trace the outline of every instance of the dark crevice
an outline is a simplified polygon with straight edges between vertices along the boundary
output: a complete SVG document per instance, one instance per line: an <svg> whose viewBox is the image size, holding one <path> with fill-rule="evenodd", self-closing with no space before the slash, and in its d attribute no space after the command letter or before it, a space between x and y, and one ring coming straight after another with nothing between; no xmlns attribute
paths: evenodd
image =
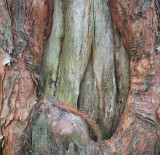
<svg viewBox="0 0 160 155"><path fill-rule="evenodd" d="M59 74L60 70L61 56L62 55L63 45L64 36L62 36L61 45L61 47L59 55L59 60L57 68L56 77L56 79L54 85L53 96L56 96L57 84L58 80L60 77L60 72ZM65 35L65 32L64 33Z"/></svg>
<svg viewBox="0 0 160 155"><path fill-rule="evenodd" d="M63 33L61 37L61 47L59 55L59 60L57 68L56 77L55 84L54 85L53 96L56 96L57 86L58 79L60 79L60 66L61 60L63 49L63 44L65 37L65 21L66 23L65 18L65 10L66 10L65 5L62 0L63 17Z"/></svg>
<svg viewBox="0 0 160 155"><path fill-rule="evenodd" d="M93 41L95 42L96 29L95 23L96 25L95 21L95 17L96 19L95 15L95 11L94 8L95 10L94 6L95 8L94 1L94 0L93 1L93 33L94 31L93 36Z"/></svg>
<svg viewBox="0 0 160 155"><path fill-rule="evenodd" d="M93 9L93 36L91 48L92 54L91 56L92 62L93 74L96 74L94 73L93 60L94 48L95 40L96 32L96 28L95 24L96 26L95 20L96 16L95 18L95 4L94 0L93 1L93 7L92 5ZM98 113L96 122L99 124L100 123L99 116L99 112L96 113ZM99 90L97 86L96 86L98 94L98 101L100 97L99 96ZM96 81L97 83L97 78ZM99 104L97 105L99 106ZM99 107L97 108L99 109Z"/></svg>
<svg viewBox="0 0 160 155"><path fill-rule="evenodd" d="M80 95L81 91L80 92L78 97L77 104L77 108L80 109ZM84 81L82 80L80 84L80 90L81 90L81 83ZM84 73L84 75L85 75L85 74Z"/></svg>
<svg viewBox="0 0 160 155"><path fill-rule="evenodd" d="M119 35L120 36L119 40L120 38L121 40L121 36L119 32L115 27L113 23L113 34L114 50L114 71L115 75L116 91L116 103L115 114L112 125L112 135L114 134L118 126L120 118L122 115L124 111L125 107L126 101L124 101L124 95L122 94L123 92L122 88L121 83L122 82L120 69L121 65L121 59L119 57L119 52L118 47L119 49L118 45L119 46L116 40L116 35ZM127 93L126 90L125 93ZM130 63L130 60L129 61Z"/></svg>
<svg viewBox="0 0 160 155"><path fill-rule="evenodd" d="M122 97L120 91L119 85L120 77L119 68L118 53L117 48L117 44L115 36L116 35L115 33L115 29L113 24L113 30L114 46L114 66L115 78L117 98L116 101L116 107L115 111L116 109L115 113L116 113L113 121L112 128L112 135L114 134L118 125L118 119L121 114L120 104L122 104Z"/></svg>
<svg viewBox="0 0 160 155"><path fill-rule="evenodd" d="M112 21L113 32L113 36L114 50L114 55L113 60L114 58L113 62L114 60L114 73L115 77L116 91L116 103L115 114L112 125L112 128L111 133L112 131L111 137L114 134L117 128L119 120L120 117L123 112L124 108L122 110L123 105L122 101L122 97L120 87L120 78L121 74L120 76L121 73L119 71L120 63L119 65L118 52L118 47L117 47L118 45L116 41L116 29Z"/></svg>
<svg viewBox="0 0 160 155"><path fill-rule="evenodd" d="M93 61L91 60L92 56L92 53L88 61L88 63L84 72L82 80L80 81L79 94L77 102L77 107L79 110L81 105L80 102L80 96L81 90L81 86L83 82L83 80L85 77L87 73L87 69L89 65L90 61Z"/></svg>
<svg viewBox="0 0 160 155"><path fill-rule="evenodd" d="M83 77L80 83L79 93L80 91L78 98L77 104L77 108L79 109L84 108L81 106L80 99L82 87L82 84L84 80L85 76L86 78L88 68L91 62L92 66L93 69L93 64L92 59L93 55L92 57L93 51L93 41L92 39L91 48L91 53L89 58L88 63L84 72ZM93 141L97 142L98 138L99 137L95 136L93 131L91 127L88 125L88 127L89 133L88 131L91 140L95 140ZM95 120L96 122L98 121L96 120ZM93 74L92 76L94 76Z"/></svg>
<svg viewBox="0 0 160 155"><path fill-rule="evenodd" d="M118 58L118 52L117 47L118 49L117 45L118 45L116 41L116 29L114 24L112 21L113 34L112 32L113 36L114 50L113 60L114 58L113 62L114 60L114 74L115 78L116 90L116 102L115 115L113 119L112 127L111 131L111 135L112 137L115 132L118 126L118 121L119 123L120 115L124 112L122 112L124 109L122 111L121 107L123 106L121 93L120 90L120 82L119 84L120 80L120 75L119 68L120 66ZM110 4L109 6L109 7L111 11ZM125 12L124 13L125 15Z"/></svg>
<svg viewBox="0 0 160 155"><path fill-rule="evenodd" d="M92 55L91 55L86 68L84 72L84 75L82 81L80 83L80 92L78 97L77 106L78 109L83 109L83 108L80 102L80 98L82 91L81 93L82 87L82 83L85 81L83 81L85 78L87 74L89 65L90 65L91 62L92 64ZM88 127L89 133L88 131L91 140L94 140L96 143L98 139L97 135L96 137L95 135L92 128L88 125ZM93 120L96 121L97 124L97 120ZM84 112L86 110L85 108Z"/></svg>

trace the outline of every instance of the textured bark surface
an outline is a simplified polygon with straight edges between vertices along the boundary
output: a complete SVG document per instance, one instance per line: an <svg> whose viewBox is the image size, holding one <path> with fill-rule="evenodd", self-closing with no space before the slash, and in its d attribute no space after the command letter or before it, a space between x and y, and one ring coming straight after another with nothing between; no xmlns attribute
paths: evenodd
<svg viewBox="0 0 160 155"><path fill-rule="evenodd" d="M74 0L64 1L58 0L54 2L54 6L53 27L51 35L46 45L42 71L44 93L54 95L67 102L71 102L75 107L84 108L87 113L96 121L100 124L104 139L111 136L117 125L119 119L124 109L128 94L129 88L129 58L124 48L117 30L113 26L108 1L90 0Z"/></svg>
<svg viewBox="0 0 160 155"><path fill-rule="evenodd" d="M44 48L45 40L49 35L51 29L52 21L53 8L52 1L47 1L43 0L39 1L17 1L19 0L11 1L6 1L0 0L0 10L1 14L0 19L0 35L1 39L0 54L0 103L0 119L1 125L0 136L1 146L3 149L3 154L8 155L12 155L18 154L22 142L20 140L22 133L27 126L30 114L33 107L37 98L36 91L37 90L40 66ZM44 9L39 9L42 7Z"/></svg>
<svg viewBox="0 0 160 155"><path fill-rule="evenodd" d="M53 0L13 0L0 0L0 95L0 139L1 149L4 155L35 154L122 154L160 154L160 107L159 103L160 99L160 53L159 18L159 2L152 0L141 0L137 1L119 0L110 1L98 0L54 0L54 7L55 12L53 16ZM72 107L85 108L85 110L95 121L99 123L104 138L112 137L104 142L99 139L96 143L90 139L87 129L87 124L90 125L90 130L96 131L92 135L96 137L99 131L93 121L88 118L83 111L79 111L65 105L62 101L55 97L45 95L37 100L37 89L38 83L42 93L54 95L67 102L72 102ZM121 39L120 33L124 44L130 56L127 55ZM113 20L118 30L115 27L111 19L111 10L112 12ZM130 75L129 74L129 58L130 60ZM43 57L43 64L40 70L42 59ZM48 38L46 46L44 45ZM128 97L129 85L130 89Z"/></svg>
<svg viewBox="0 0 160 155"><path fill-rule="evenodd" d="M67 106L62 110L59 106L64 104L62 101L55 97L51 96L42 96L38 101L32 113L32 117L33 119L30 125L28 132L28 139L27 139L23 138L26 136L22 135L23 140L24 139L23 144L24 144L19 154L27 155L46 154L48 154L46 155L53 154L57 155L62 154L72 155L79 154L98 154L101 152L100 148L95 142L90 140L88 133L87 125L82 118L75 115L70 111L66 110ZM71 108L68 108L68 110L71 110ZM32 144L29 142L32 141Z"/></svg>
<svg viewBox="0 0 160 155"><path fill-rule="evenodd" d="M145 1L141 0L136 2L131 0L130 2L117 0L118 1L111 1L111 4L113 19L117 26L121 34L126 47L128 51L131 56L130 66L131 74L131 86L129 95L126 107L125 112L122 118L119 126L115 134L111 139L106 142L113 152L119 152L122 154L144 154L158 154L160 149L159 148L159 144L160 120L157 114L159 108L160 94L159 96L160 84L160 58L159 51L157 50L155 45L159 43L158 36L158 28L159 24L158 19L158 15L156 12L156 4L154 0L150 1Z"/></svg>
<svg viewBox="0 0 160 155"><path fill-rule="evenodd" d="M158 21L158 15L156 11L156 1L142 1L144 0L136 1L111 1L111 6L113 18L122 36L125 45L127 50L131 57L130 65L131 75L131 87L124 114L113 137L105 142L106 147L101 149L104 154L111 154L115 153L122 154L159 154L159 134L160 130L159 127L160 123L159 114L159 100L160 102L159 90L160 86L159 85L160 81L159 56ZM95 80L91 73L88 73L92 79ZM116 75L119 75L120 72L116 71ZM92 66L91 61L89 65L90 68ZM114 56L117 58L117 51ZM92 72L91 68L89 72ZM116 36L114 40L116 41Z"/></svg>

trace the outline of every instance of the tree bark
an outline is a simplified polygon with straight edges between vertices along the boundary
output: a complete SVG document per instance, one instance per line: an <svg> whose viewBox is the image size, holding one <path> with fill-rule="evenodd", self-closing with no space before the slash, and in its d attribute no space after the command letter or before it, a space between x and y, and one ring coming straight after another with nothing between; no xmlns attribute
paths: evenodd
<svg viewBox="0 0 160 155"><path fill-rule="evenodd" d="M36 94L38 83L37 79L39 78L40 64L41 64L44 48L44 44L50 33L52 23L53 7L52 1L47 1L42 0L38 1L34 0L33 1L27 0L19 1L17 0L13 1L7 0L9 1L2 0L0 3L1 8L0 27L1 36L0 57L0 88L1 114L0 112L1 128L0 133L1 145L3 154L7 155L18 154L19 150L22 146L21 147L22 143L20 139L24 130L27 127L30 116L31 111L34 105L37 98L37 94Z"/></svg>
<svg viewBox="0 0 160 155"><path fill-rule="evenodd" d="M127 154L160 154L160 144L159 138L160 134L160 108L159 104L160 98L160 47L159 24L159 2L152 0L141 0L137 1L119 0L110 1L106 0L38 0L25 0L21 1L1 0L0 5L0 87L0 113L1 127L0 134L1 151L4 155L35 154ZM91 120L85 113L86 111L94 121ZM100 129L102 132L102 136L105 141L101 139ZM76 109L84 107L84 111ZM71 105L65 105L70 101ZM89 125L89 132L88 133L87 124ZM98 128L95 122L99 124Z"/></svg>
<svg viewBox="0 0 160 155"><path fill-rule="evenodd" d="M54 6L53 27L50 38L46 43L42 68L43 88L44 94L49 94L54 95L67 102L71 102L74 107L84 108L86 112L90 115L92 119L99 123L103 134L103 139L111 137L118 123L119 118L124 110L129 90L129 57L123 45L117 29L113 25L108 1L90 0L75 0L63 1L59 0L54 2Z"/></svg>

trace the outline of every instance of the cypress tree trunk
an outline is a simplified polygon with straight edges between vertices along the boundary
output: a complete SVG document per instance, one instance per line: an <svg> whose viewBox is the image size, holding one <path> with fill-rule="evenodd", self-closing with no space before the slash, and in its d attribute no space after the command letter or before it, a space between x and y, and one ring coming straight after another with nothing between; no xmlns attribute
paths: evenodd
<svg viewBox="0 0 160 155"><path fill-rule="evenodd" d="M160 154L160 144L159 137L160 135L160 109L159 105L160 99L160 47L159 24L159 9L160 3L156 0L140 0L138 1L116 0L72 0L0 0L0 9L0 121L1 119L0 134L1 154L7 155L36 154L105 154Z"/></svg>

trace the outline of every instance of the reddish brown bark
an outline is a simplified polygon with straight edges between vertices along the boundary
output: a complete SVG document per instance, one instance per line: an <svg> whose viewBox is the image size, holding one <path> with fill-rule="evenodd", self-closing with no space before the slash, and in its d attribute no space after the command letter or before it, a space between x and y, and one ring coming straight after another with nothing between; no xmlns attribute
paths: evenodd
<svg viewBox="0 0 160 155"><path fill-rule="evenodd" d="M38 103L33 114L37 114L42 111L46 111L46 116L49 121L49 130L52 136L53 146L51 147L56 147L56 143L60 142L59 137L64 136L69 133L71 137L73 132L81 132L80 142L83 146L90 153L92 148L97 154L111 154L115 153L122 154L145 154L143 153L154 154L159 153L160 119L160 108L159 104L160 100L160 56L159 47L156 51L156 42L158 42L158 15L155 10L156 6L155 0L147 1L141 0L137 1L119 0L110 0L113 18L113 19L121 34L127 50L131 57L130 65L131 75L131 87L125 111L120 121L117 131L111 139L105 141L103 145L90 141L89 137L79 128L70 119L75 119L76 116L67 113L65 118L62 114L62 110L57 110L54 106L57 101L52 97L48 99L42 98L36 103ZM7 155L14 154L18 154L22 144L22 136L26 131L30 114L37 96L35 92L37 87L37 80L39 68L42 59L45 40L49 35L51 27L52 15L53 11L52 0L30 1L22 1L21 6L24 2L25 7L16 8L21 5L17 0L8 2L8 6L12 19L15 50L12 59L9 53L8 45L1 47L0 60L0 88L1 114L0 118L1 122L1 134L0 138L3 149L3 153ZM3 63L4 57L14 60L14 64L7 66L8 63ZM19 13L24 13L26 18L25 23L23 18L21 18ZM8 23L3 13L0 20ZM74 113L72 110L58 106L62 109ZM19 21L23 19L24 24L25 25L19 25ZM57 122L60 118L61 122L57 124ZM40 149L40 153L43 154L43 150ZM1 0L0 4L4 5ZM56 148L61 150L61 147ZM72 143L72 136L70 140ZM66 150L68 147L66 143ZM56 135L58 133L58 138Z"/></svg>
<svg viewBox="0 0 160 155"><path fill-rule="evenodd" d="M146 1L141 0L136 3L133 1L128 2L127 0L122 1L121 0L111 1L111 6L113 17L113 19L117 26L122 36L125 45L131 57L130 67L131 73L131 86L126 107L123 116L120 121L116 132L111 139L105 141L105 144L101 145L98 143L91 147L94 151L96 147L101 148L97 154L101 154L102 152L105 154L111 154L115 153L122 154L158 154L159 152L160 120L159 116L160 86L160 76L159 51L154 48L157 40L158 32L158 16L155 10L155 1L153 0L146 5ZM66 127L64 122L59 123L67 129L71 129L73 127ZM88 143L83 145L87 147L89 146L86 144L92 144L91 140L86 142ZM54 128L54 132L60 129L53 124ZM67 134L65 131L58 136L60 137ZM47 110L47 105L43 108ZM43 103L48 104L47 102L42 101ZM75 130L72 130L72 134Z"/></svg>
<svg viewBox="0 0 160 155"><path fill-rule="evenodd" d="M53 10L53 4L52 0L42 0L38 1L34 0L20 1L17 0L13 1L7 1L7 4L3 1L0 2L2 8L1 13L1 24L3 23L10 28L8 12L9 11L11 18L12 25L12 29L14 45L14 49L11 51L9 51L9 46L6 41L6 45L2 46L0 56L0 89L1 111L0 115L1 125L1 141L3 149L3 154L8 155L14 154L12 155L18 154L19 148L21 147L21 143L20 138L24 130L27 126L31 110L33 107L37 98L36 94L38 82L40 66L43 54L44 44L49 35L51 30ZM4 40L11 40L12 36L5 36ZM4 63L4 59L6 56L7 63ZM5 25L2 25L1 29L5 28ZM6 5L8 5L8 10L6 9Z"/></svg>
<svg viewBox="0 0 160 155"><path fill-rule="evenodd" d="M118 128L111 140L107 140L106 143L110 148L113 152L120 152L120 154L130 154L128 153L142 154L148 151L149 154L154 154L156 146L159 142L160 122L157 112L159 108L160 96L160 64L159 60L160 56L158 51L156 51L155 46L157 40L158 34L158 15L155 10L156 6L154 0L150 1L144 10L144 5L147 1L141 0L136 2L124 0L125 1L116 0L114 1L110 1L111 5L113 19L121 34L125 45L131 57L130 65L131 75L131 87L125 111Z"/></svg>
<svg viewBox="0 0 160 155"><path fill-rule="evenodd" d="M29 10L28 16L27 17L25 21L25 31L27 35L28 39L31 44L34 58L41 62L43 54L44 47L45 43L49 36L51 31L53 16L52 18L53 12L53 1L51 0L42 0L36 1L38 0L32 0L30 6L28 6Z"/></svg>

